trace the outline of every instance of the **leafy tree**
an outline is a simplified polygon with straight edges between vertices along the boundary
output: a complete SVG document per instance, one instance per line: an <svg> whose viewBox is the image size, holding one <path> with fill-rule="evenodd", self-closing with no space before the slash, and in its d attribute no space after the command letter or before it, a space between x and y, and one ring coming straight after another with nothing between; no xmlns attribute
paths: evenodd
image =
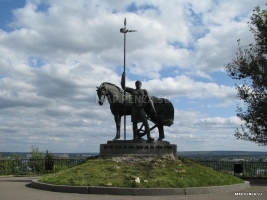
<svg viewBox="0 0 267 200"><path fill-rule="evenodd" d="M16 153L12 153L11 158L12 159L17 160L21 159L21 155L20 155Z"/></svg>
<svg viewBox="0 0 267 200"><path fill-rule="evenodd" d="M31 146L31 152L30 150L31 156L31 158L34 159L42 159L43 157L43 152L39 150L39 147L37 146Z"/></svg>
<svg viewBox="0 0 267 200"><path fill-rule="evenodd" d="M46 149L45 158L47 160L51 160L55 159L55 156L51 153L53 152L51 152L47 150Z"/></svg>
<svg viewBox="0 0 267 200"><path fill-rule="evenodd" d="M261 10L258 5L253 12L249 22L248 22L250 30L254 34L255 43L244 46L241 46L239 38L238 43L238 47L237 52L231 63L226 66L228 74L232 78L240 81L236 87L238 92L237 96L244 102L244 106L237 105L237 116L246 123L241 126L241 130L237 129L235 132L235 136L240 139L253 142L261 146L267 146L267 10Z"/></svg>
<svg viewBox="0 0 267 200"><path fill-rule="evenodd" d="M41 159L45 158L43 156L43 152L39 150L39 147L37 146L31 146L31 152L30 150L31 156L31 157L29 161L29 166L32 170L33 171L39 173L37 172L42 172L44 167L44 161Z"/></svg>

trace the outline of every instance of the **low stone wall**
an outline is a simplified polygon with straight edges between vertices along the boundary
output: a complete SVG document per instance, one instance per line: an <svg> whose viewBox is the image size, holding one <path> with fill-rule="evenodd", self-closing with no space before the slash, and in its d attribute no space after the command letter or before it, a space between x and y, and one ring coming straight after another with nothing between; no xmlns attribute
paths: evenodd
<svg viewBox="0 0 267 200"><path fill-rule="evenodd" d="M36 180L32 180L31 184L33 188L51 191L58 192L74 193L87 194L97 194L120 195L125 195L148 196L155 196L178 195L189 195L202 194L219 193L234 192L246 189L250 187L250 183L247 181L241 184L228 185L222 186L205 187L185 188L128 188L106 187L98 187L76 186L70 186L54 185L41 183Z"/></svg>

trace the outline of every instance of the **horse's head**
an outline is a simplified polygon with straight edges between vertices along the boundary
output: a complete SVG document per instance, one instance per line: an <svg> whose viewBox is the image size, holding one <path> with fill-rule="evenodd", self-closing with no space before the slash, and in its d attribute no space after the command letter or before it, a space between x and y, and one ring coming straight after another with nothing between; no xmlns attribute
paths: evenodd
<svg viewBox="0 0 267 200"><path fill-rule="evenodd" d="M105 97L106 93L107 93L105 88L104 85L101 84L99 87L98 86L96 92L97 90L97 96L98 94L99 102L98 100L99 105L103 105L103 104Z"/></svg>

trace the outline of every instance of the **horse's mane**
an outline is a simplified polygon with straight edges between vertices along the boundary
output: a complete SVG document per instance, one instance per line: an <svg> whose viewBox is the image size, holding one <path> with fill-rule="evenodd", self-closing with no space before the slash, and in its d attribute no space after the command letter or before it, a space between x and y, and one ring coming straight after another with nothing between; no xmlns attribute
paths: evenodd
<svg viewBox="0 0 267 200"><path fill-rule="evenodd" d="M108 82L104 82L100 85L108 85L116 87L119 92L122 93L124 92L121 88L114 84Z"/></svg>

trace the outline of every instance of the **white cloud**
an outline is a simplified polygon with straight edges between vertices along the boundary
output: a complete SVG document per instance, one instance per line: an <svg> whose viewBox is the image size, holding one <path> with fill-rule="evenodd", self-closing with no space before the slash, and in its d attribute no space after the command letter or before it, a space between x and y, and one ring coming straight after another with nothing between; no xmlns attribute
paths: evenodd
<svg viewBox="0 0 267 200"><path fill-rule="evenodd" d="M219 85L215 83L209 83L197 82L187 76L183 75L181 76L177 76L174 78L168 77L170 78L157 79L151 80L146 83L143 83L144 87L146 87L149 91L153 91L153 95L172 95L176 97L186 96L186 97L194 99L215 98L221 99L227 101L225 100L235 99L236 97L236 91L234 87L230 87L222 85ZM132 83L129 84L133 85Z"/></svg>

